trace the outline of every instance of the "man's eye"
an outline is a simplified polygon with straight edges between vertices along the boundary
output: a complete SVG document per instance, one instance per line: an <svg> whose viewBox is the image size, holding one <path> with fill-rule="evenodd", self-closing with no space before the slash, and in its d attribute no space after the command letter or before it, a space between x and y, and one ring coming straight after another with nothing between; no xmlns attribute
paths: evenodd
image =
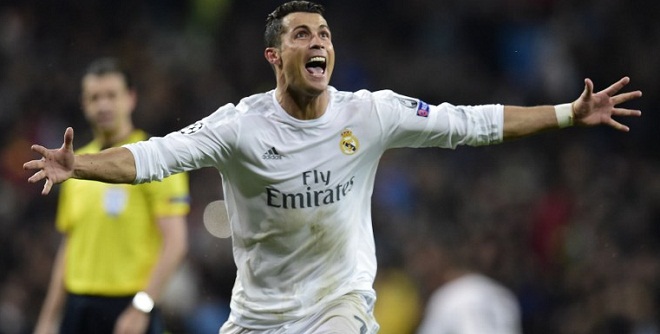
<svg viewBox="0 0 660 334"><path fill-rule="evenodd" d="M299 33L298 31L295 35L296 38L303 38L307 36L308 35L307 32L301 31Z"/></svg>

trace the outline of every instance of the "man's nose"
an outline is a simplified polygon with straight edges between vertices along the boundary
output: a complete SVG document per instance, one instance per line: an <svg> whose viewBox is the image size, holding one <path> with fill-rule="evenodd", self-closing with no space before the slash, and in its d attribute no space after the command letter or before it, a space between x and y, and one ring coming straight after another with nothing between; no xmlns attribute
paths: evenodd
<svg viewBox="0 0 660 334"><path fill-rule="evenodd" d="M113 101L112 98L108 97L100 97L98 101L98 106L101 108L109 108L113 105Z"/></svg>
<svg viewBox="0 0 660 334"><path fill-rule="evenodd" d="M311 40L310 47L312 49L325 49L325 45L323 39L321 39L318 35L314 34Z"/></svg>

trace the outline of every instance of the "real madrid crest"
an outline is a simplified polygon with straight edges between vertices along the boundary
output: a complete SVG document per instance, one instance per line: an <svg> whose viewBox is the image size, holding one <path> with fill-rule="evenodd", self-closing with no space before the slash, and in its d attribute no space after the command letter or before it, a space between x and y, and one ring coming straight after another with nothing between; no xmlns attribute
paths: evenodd
<svg viewBox="0 0 660 334"><path fill-rule="evenodd" d="M340 148L343 153L347 155L351 155L355 153L359 148L359 142L350 129L346 129L341 132Z"/></svg>

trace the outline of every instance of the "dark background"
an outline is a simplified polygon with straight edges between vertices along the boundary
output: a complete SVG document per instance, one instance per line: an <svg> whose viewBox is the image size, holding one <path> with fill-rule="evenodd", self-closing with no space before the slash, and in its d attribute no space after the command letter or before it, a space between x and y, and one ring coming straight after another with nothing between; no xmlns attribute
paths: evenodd
<svg viewBox="0 0 660 334"><path fill-rule="evenodd" d="M520 300L525 333L659 333L660 303L660 169L658 97L660 66L660 28L655 1L624 0L420 0L398 1L324 1L338 59L332 84L340 90L389 89L433 103L473 104L494 103L528 105L566 103L579 97L586 77L593 79L598 91L627 74L633 80L625 90L642 90L645 97L624 106L644 111L641 118L621 120L632 128L630 133L620 133L610 128L570 128L496 146L479 148L398 150L388 152L381 163L373 198L374 224L380 267L377 289L383 297L394 291L405 291L406 303L391 311L384 302L376 306L385 334L392 321L413 330L429 291L412 265L424 255L415 252L420 233L431 225L448 226L460 225L489 240L489 258L480 269L507 285ZM178 0L146 1L0 0L0 334L31 332L44 297L59 236L53 228L57 191L46 197L40 196L41 185L28 185L22 163L35 157L28 148L33 143L60 147L65 126L75 127L77 148L92 138L79 106L79 79L86 65L97 56L120 56L134 73L140 101L134 118L137 125L158 136L175 131L244 96L274 88L273 74L263 57L264 18L280 1ZM205 204L222 196L219 176L212 169L191 172L192 210L189 218L191 250L183 270L175 280L164 306L172 332L215 333L224 319L234 275L230 240L215 239L204 229L201 217ZM407 319L399 310L414 310Z"/></svg>

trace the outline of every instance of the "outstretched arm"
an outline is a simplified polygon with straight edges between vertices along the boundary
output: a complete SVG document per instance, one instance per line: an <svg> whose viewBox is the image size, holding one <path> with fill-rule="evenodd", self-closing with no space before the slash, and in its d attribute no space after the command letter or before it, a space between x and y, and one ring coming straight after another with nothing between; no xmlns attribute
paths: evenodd
<svg viewBox="0 0 660 334"><path fill-rule="evenodd" d="M54 184L60 183L70 178L93 180L111 183L131 183L135 180L136 174L134 157L128 149L120 147L110 148L96 154L75 155L73 149L73 142L74 132L70 127L65 130L63 146L58 149L48 149L40 145L34 145L30 148L41 155L42 159L26 162L22 167L27 170L38 170L27 180L31 183L36 183L45 179L44 187L42 191L43 196L48 194Z"/></svg>
<svg viewBox="0 0 660 334"><path fill-rule="evenodd" d="M641 116L641 111L616 107L621 103L641 97L643 92L637 91L618 93L622 88L630 82L629 77L625 77L600 92L594 92L593 82L589 79L585 79L585 88L580 97L569 105L565 105L557 110L557 106L548 106L526 107L504 106L504 140L513 139L556 128L569 124L583 126L607 125L626 133L630 129L612 118L614 116Z"/></svg>

